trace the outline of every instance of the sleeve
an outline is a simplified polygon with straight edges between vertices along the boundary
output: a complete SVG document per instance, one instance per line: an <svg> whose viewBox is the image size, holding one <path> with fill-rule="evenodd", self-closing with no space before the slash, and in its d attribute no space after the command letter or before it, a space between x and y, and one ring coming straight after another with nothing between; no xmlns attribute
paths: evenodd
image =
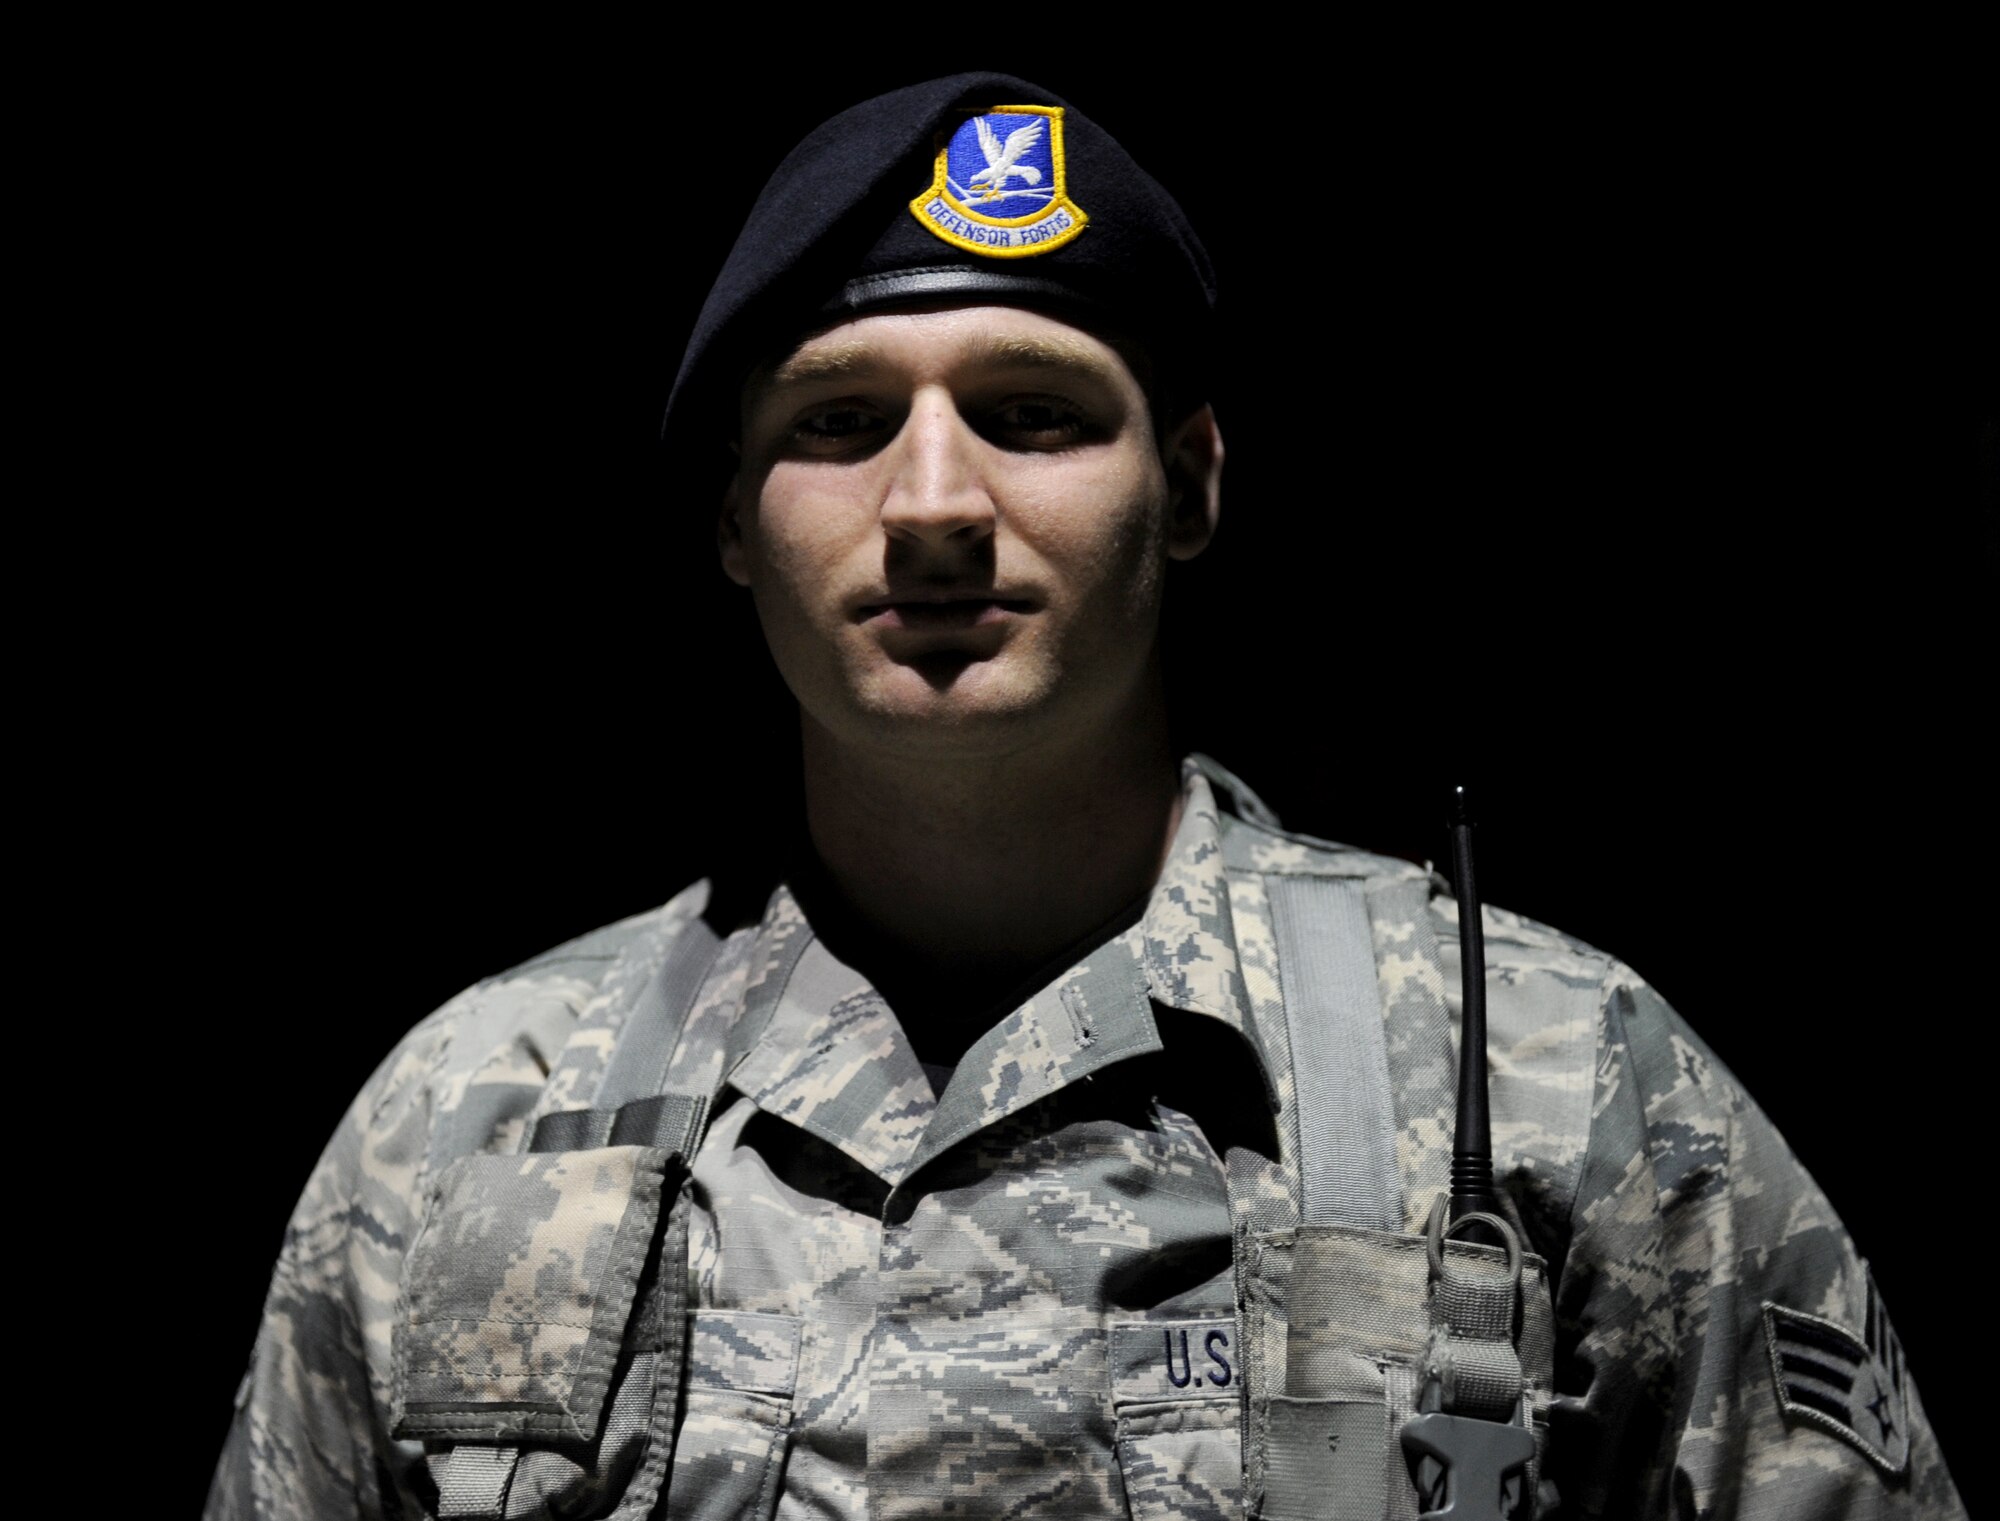
<svg viewBox="0 0 2000 1521"><path fill-rule="evenodd" d="M1964 1518L1964 1511L1867 1268L1827 1200L1764 1114L1662 998L1621 968L1602 1004L1592 1120L1557 1294L1560 1393L1551 1414L1550 1471L1569 1515L1724 1518Z"/></svg>
<svg viewBox="0 0 2000 1521"><path fill-rule="evenodd" d="M414 1217L433 1118L432 1077L449 1039L449 1004L398 1044L351 1105L313 1172L288 1225L266 1299L251 1362L204 1510L206 1521L417 1515L424 1513L408 1487L421 1459L420 1444L394 1442L388 1435L391 1334L402 1258L419 1222Z"/></svg>

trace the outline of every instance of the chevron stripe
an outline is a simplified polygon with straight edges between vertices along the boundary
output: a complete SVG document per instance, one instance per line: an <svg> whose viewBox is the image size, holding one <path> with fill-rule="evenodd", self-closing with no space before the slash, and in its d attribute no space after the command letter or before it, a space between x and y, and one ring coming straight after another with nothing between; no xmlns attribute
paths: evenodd
<svg viewBox="0 0 2000 1521"><path fill-rule="evenodd" d="M1901 1473L1908 1460L1907 1418L1900 1347L1870 1279L1862 1338L1835 1322L1767 1302L1763 1314L1774 1381L1780 1404L1787 1418L1828 1431L1851 1444L1886 1472Z"/></svg>

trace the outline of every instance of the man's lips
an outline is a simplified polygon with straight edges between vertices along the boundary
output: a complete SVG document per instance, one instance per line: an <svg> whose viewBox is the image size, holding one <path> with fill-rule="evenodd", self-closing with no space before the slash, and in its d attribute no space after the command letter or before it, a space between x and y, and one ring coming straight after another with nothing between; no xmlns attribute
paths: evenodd
<svg viewBox="0 0 2000 1521"><path fill-rule="evenodd" d="M927 593L866 603L857 608L856 620L879 628L918 631L943 631L977 628L1001 623L1012 617L1032 611L1034 604L1028 599L976 594L931 595Z"/></svg>

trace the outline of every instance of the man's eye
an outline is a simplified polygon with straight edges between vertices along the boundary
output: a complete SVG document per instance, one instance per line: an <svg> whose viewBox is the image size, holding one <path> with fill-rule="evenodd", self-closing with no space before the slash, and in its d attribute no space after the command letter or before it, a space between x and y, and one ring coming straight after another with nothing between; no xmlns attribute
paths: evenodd
<svg viewBox="0 0 2000 1521"><path fill-rule="evenodd" d="M1083 413L1069 403L1053 398L1031 398L1008 402L992 413L993 426L1002 435L1041 445L1061 444L1081 439L1089 430Z"/></svg>
<svg viewBox="0 0 2000 1521"><path fill-rule="evenodd" d="M867 442L885 427L885 420L871 410L852 406L837 406L815 410L799 418L793 426L794 439L803 447L824 452Z"/></svg>

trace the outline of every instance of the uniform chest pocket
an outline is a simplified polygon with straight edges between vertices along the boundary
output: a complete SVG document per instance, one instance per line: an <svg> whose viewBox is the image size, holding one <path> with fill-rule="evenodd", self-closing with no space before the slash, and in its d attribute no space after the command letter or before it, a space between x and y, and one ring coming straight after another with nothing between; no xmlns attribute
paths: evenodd
<svg viewBox="0 0 2000 1521"><path fill-rule="evenodd" d="M774 1515L786 1456L803 1326L798 1316L743 1311L699 1310L691 1318L685 1406L674 1450L666 1512L669 1521L754 1521Z"/></svg>
<svg viewBox="0 0 2000 1521"><path fill-rule="evenodd" d="M1244 1370L1248 1387L1247 1484L1253 1515L1264 1521L1356 1521L1416 1515L1418 1504L1399 1433L1417 1410L1419 1368L1433 1332L1429 1265L1424 1237L1341 1226L1315 1226L1253 1235L1244 1302ZM1543 1260L1525 1252L1513 1344L1519 1362L1516 1418L1542 1440L1552 1378L1553 1316ZM1450 1241L1442 1249L1453 1261L1500 1265L1502 1252Z"/></svg>
<svg viewBox="0 0 2000 1521"><path fill-rule="evenodd" d="M623 1146L567 1152L467 1156L443 1169L432 1189L426 1219L405 1261L393 1366L393 1435L423 1439L442 1517L522 1521L646 1515L657 1496L676 1402L684 1322L686 1198L673 1158L655 1147Z"/></svg>
<svg viewBox="0 0 2000 1521"><path fill-rule="evenodd" d="M1123 1321L1112 1325L1110 1350L1117 1454L1130 1514L1136 1521L1238 1521L1243 1514L1241 1426L1243 1405L1234 1316L1181 1320Z"/></svg>

